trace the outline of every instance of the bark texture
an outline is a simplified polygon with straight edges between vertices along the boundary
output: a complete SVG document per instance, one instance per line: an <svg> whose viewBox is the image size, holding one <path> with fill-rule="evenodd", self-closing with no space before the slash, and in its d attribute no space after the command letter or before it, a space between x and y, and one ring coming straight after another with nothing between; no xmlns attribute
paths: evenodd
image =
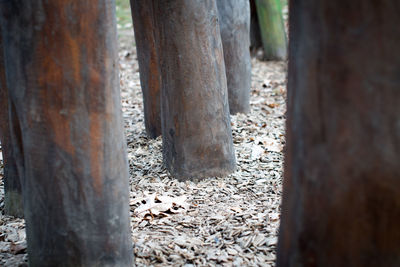
<svg viewBox="0 0 400 267"><path fill-rule="evenodd" d="M228 90L228 94L230 113L232 114L249 112L250 108L251 69L250 46L250 7L249 0L217 0L221 37L223 48Z"/></svg>
<svg viewBox="0 0 400 267"><path fill-rule="evenodd" d="M394 0L370 1L359 0L350 2L325 0L297 1L290 2L290 45L288 101L287 148L282 217L278 250L278 266L400 266L400 167L400 54L397 50L400 46L400 18L398 14L400 3Z"/></svg>
<svg viewBox="0 0 400 267"><path fill-rule="evenodd" d="M10 100L15 110L21 132L24 172L23 188L29 259L30 266L132 266L132 246L129 232L128 177L118 83L116 30L114 1L101 0L85 1L67 1L17 0L13 1L0 1L0 20L3 30L7 80L10 91Z"/></svg>
<svg viewBox="0 0 400 267"><path fill-rule="evenodd" d="M8 91L5 73L4 54L3 49L1 27L0 29L0 139L2 147L4 174L3 178L5 195L4 200L4 210L5 214L21 218L23 217L23 205L21 184L15 156L13 152L15 150L12 146L11 133L9 119L15 117L10 115L10 109L8 103ZM20 141L17 138L16 141Z"/></svg>
<svg viewBox="0 0 400 267"><path fill-rule="evenodd" d="M284 24L283 20L280 0L255 0L256 4L257 11L259 24L261 32L261 36L264 49L264 60L285 60L287 57L287 41Z"/></svg>
<svg viewBox="0 0 400 267"><path fill-rule="evenodd" d="M165 165L173 175L180 179L199 178L225 175L234 171L236 166L231 131L226 80L223 53L219 28L217 9L215 0L198 1L194 0L180 0L176 1L154 1L157 20L157 26L160 30L159 45L162 79L162 120L163 152Z"/></svg>
<svg viewBox="0 0 400 267"><path fill-rule="evenodd" d="M156 31L154 15L153 4L151 0L146 1L140 0L130 0L135 36L136 46L139 65L141 87L143 94L144 116L147 135L151 138L155 138L161 134L161 113L160 102L161 80L159 65L159 59L156 47Z"/></svg>

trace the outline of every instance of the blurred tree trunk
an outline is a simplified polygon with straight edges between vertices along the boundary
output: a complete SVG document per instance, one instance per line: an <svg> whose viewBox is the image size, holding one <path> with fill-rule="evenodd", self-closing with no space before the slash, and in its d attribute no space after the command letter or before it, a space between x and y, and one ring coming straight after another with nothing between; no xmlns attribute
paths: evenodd
<svg viewBox="0 0 400 267"><path fill-rule="evenodd" d="M14 107L21 131L24 171L23 189L29 260L30 266L132 266L132 248L129 230L129 213L128 174L119 93L115 12L114 1L101 0L87 1L56 1L26 0L22 1L0 1L0 19L3 29L7 82L10 89L10 102Z"/></svg>
<svg viewBox="0 0 400 267"><path fill-rule="evenodd" d="M257 10L258 18L264 50L264 59L269 60L285 60L287 57L287 40L284 25L280 0L255 0Z"/></svg>
<svg viewBox="0 0 400 267"><path fill-rule="evenodd" d="M250 46L250 11L249 0L237 0L233 1L227 0L217 0L217 4L219 17L221 37L223 48L228 90L228 94L230 113L232 114L249 112L250 108L251 67L251 61L249 48Z"/></svg>
<svg viewBox="0 0 400 267"><path fill-rule="evenodd" d="M23 206L21 184L16 162L15 156L13 152L11 136L11 132L9 120L11 116L8 101L8 90L6 82L4 58L3 57L2 33L0 28L0 139L2 147L4 174L3 178L5 195L4 200L4 208L5 214L21 218L23 217Z"/></svg>
<svg viewBox="0 0 400 267"><path fill-rule="evenodd" d="M250 0L251 21L250 22L250 51L252 56L255 56L258 50L262 48L262 44L260 28L259 23L256 6L255 0Z"/></svg>
<svg viewBox="0 0 400 267"><path fill-rule="evenodd" d="M164 162L171 173L179 179L199 178L225 175L234 171L236 166L232 140L225 69L218 19L217 9L215 0L198 1L194 0L160 1L154 0L157 23L160 30L159 47L161 63L162 85L162 129Z"/></svg>
<svg viewBox="0 0 400 267"><path fill-rule="evenodd" d="M281 226L278 250L278 266L400 266L400 67L400 37L400 3L394 0L341 2L325 0L290 1L290 49L288 95L287 149Z"/></svg>
<svg viewBox="0 0 400 267"><path fill-rule="evenodd" d="M161 86L159 64L159 58L157 54L156 43L156 30L154 23L154 13L152 1L134 0L130 0L134 28L137 53L139 66L141 86L143 94L144 114L145 124L147 135L151 138L155 138L161 134L160 103L160 92Z"/></svg>

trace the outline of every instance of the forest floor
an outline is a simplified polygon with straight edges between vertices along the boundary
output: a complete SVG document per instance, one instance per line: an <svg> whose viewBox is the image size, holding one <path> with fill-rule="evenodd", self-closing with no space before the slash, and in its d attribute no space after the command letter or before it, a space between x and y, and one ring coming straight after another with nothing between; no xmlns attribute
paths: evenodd
<svg viewBox="0 0 400 267"><path fill-rule="evenodd" d="M232 116L232 130L238 168L236 172L224 178L211 178L196 182L189 181L180 182L170 176L162 164L162 145L160 137L153 141L146 137L143 120L142 97L133 35L132 30L120 29L119 35L120 45L119 51L122 103L127 141L130 172L130 196L132 237L134 245L135 264L139 266L273 266L276 258L277 236L280 218L280 207L282 186L284 137L286 104L286 62L262 62L256 59L252 59L251 113ZM3 185L1 183L0 194L0 266L25 266L27 261L24 220L3 215L4 199ZM1 165L0 172L1 177L3 172Z"/></svg>

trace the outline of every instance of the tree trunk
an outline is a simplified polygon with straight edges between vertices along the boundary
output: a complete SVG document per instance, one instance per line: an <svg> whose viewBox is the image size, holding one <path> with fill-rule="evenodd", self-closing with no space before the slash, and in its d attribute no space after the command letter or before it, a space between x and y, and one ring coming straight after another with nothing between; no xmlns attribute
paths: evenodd
<svg viewBox="0 0 400 267"><path fill-rule="evenodd" d="M313 0L309 1L292 1L290 7L290 46L288 100L287 149L282 215L278 253L278 266L400 266L400 123L400 81L399 77L400 55L397 51L400 46L400 29L399 2L394 0L370 1L357 0L344 3L330 0Z"/></svg>
<svg viewBox="0 0 400 267"><path fill-rule="evenodd" d="M255 56L258 50L262 49L262 45L261 34L259 23L256 6L255 0L250 0L250 9L251 13L250 18L251 16L250 27L250 51L252 56Z"/></svg>
<svg viewBox="0 0 400 267"><path fill-rule="evenodd" d="M287 57L287 40L283 20L280 0L255 0L257 9L258 18L261 31L261 35L264 49L264 60L285 60Z"/></svg>
<svg viewBox="0 0 400 267"><path fill-rule="evenodd" d="M147 135L151 138L155 138L161 134L161 126L160 93L161 85L159 65L159 60L156 47L156 32L154 16L153 4L151 0L147 1L139 0L130 0L135 36L137 55L139 64L140 78L143 96L144 114L145 124Z"/></svg>
<svg viewBox="0 0 400 267"><path fill-rule="evenodd" d="M26 0L22 1L0 1L1 21L3 27L7 82L10 89L10 100L15 109L22 134L22 144L25 172L23 184L24 205L30 266L132 266L132 248L129 230L129 216L128 175L118 82L116 30L114 1L101 0L87 1L56 1Z"/></svg>
<svg viewBox="0 0 400 267"><path fill-rule="evenodd" d="M250 13L249 0L217 0L217 4L219 17L221 37L223 48L228 90L228 94L230 113L232 114L249 112L250 108L251 69L250 46Z"/></svg>
<svg viewBox="0 0 400 267"><path fill-rule="evenodd" d="M23 217L23 206L21 184L16 162L16 158L13 152L11 137L11 132L9 120L11 116L8 102L8 90L6 82L4 58L3 55L3 49L1 29L0 30L0 139L2 147L4 174L3 178L5 195L4 200L4 206L5 214L21 218Z"/></svg>
<svg viewBox="0 0 400 267"><path fill-rule="evenodd" d="M218 19L217 9L215 0L208 0L198 1L194 0L162 1L154 0L157 22L157 26L160 30L159 45L162 79L162 129L164 162L171 173L179 179L196 178L225 175L234 171L236 166L231 131L229 112L227 88L223 54Z"/></svg>

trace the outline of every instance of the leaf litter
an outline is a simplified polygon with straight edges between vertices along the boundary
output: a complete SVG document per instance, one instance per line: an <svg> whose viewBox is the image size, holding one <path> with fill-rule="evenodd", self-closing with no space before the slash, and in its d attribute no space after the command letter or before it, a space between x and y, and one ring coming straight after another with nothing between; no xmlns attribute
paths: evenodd
<svg viewBox="0 0 400 267"><path fill-rule="evenodd" d="M141 266L275 266L277 239L280 216L280 207L282 186L284 137L286 104L286 62L263 62L253 59L252 67L251 113L231 116L232 132L238 166L236 172L224 178L214 177L196 182L189 181L181 182L171 177L162 164L162 150L161 137L151 140L146 137L144 126L142 99L134 40L132 31L122 30L119 37L120 41L120 82L130 173L130 192L131 228L134 247L135 265ZM0 187L0 266L27 266L26 241L24 220L4 215L4 190L1 182ZM3 173L2 165L0 171L0 177Z"/></svg>

